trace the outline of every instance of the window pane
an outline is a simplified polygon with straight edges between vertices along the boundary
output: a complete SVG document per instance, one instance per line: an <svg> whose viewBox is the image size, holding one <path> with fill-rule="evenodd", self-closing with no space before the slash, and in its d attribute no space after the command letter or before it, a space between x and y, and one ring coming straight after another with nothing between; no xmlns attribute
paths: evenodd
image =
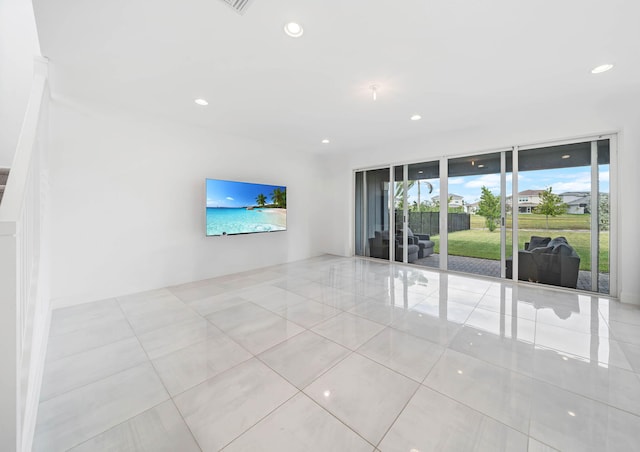
<svg viewBox="0 0 640 452"><path fill-rule="evenodd" d="M519 152L518 192L519 279L527 281L586 290L591 290L591 232L591 218L591 142L571 144L532 149Z"/></svg>

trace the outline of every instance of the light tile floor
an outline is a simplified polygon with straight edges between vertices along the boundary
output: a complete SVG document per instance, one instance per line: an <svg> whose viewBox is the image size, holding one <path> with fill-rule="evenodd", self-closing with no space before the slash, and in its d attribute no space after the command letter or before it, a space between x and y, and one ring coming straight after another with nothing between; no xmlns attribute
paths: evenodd
<svg viewBox="0 0 640 452"><path fill-rule="evenodd" d="M543 451L640 451L640 309L600 297L484 279L359 259L324 256L314 259L81 305L54 311L34 446L35 451L311 451Z"/></svg>

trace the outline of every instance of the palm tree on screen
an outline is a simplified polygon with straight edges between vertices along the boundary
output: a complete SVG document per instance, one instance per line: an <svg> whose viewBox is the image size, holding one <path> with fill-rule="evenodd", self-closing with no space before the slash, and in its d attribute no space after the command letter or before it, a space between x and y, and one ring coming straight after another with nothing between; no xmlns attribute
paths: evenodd
<svg viewBox="0 0 640 452"><path fill-rule="evenodd" d="M270 196L271 196L272 201L277 207L286 208L286 191L279 188L275 188L271 194Z"/></svg>
<svg viewBox="0 0 640 452"><path fill-rule="evenodd" d="M258 206L263 207L266 203L267 198L266 197L264 194L259 194L256 199Z"/></svg>

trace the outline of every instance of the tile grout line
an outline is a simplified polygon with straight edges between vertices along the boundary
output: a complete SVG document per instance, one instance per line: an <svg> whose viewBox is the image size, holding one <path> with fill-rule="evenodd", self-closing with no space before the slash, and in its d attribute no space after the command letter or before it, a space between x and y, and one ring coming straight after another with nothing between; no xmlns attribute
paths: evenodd
<svg viewBox="0 0 640 452"><path fill-rule="evenodd" d="M108 374L96 379L74 387L49 397L40 399L39 403L47 402L73 391L77 390L96 383L131 369L139 366L145 362L139 362L130 366ZM105 347L111 346L120 342L128 341L136 337L132 336L127 338L123 339L98 347L90 349L86 351L87 352L92 352L100 348ZM79 352L75 354L68 356L73 357L85 352ZM57 362L61 360L57 360L53 362ZM144 351L141 345L141 349ZM66 357L61 359L66 359Z"/></svg>
<svg viewBox="0 0 640 452"><path fill-rule="evenodd" d="M188 424L184 418L182 412L178 409L174 401L163 380L159 374L153 362L150 358L146 350L143 346L129 319L120 304L120 300L117 298L118 305L130 326L134 332L137 341L147 357L147 358L156 377L160 382L165 391L166 395L169 396L167 400L171 400L175 407L179 415L196 445L202 450L193 432ZM127 421L131 420L134 416L133 416L129 418L128 417Z"/></svg>
<svg viewBox="0 0 640 452"><path fill-rule="evenodd" d="M291 385L296 390L292 396L286 399L264 415L264 416L260 418L254 423L247 427L247 428L219 449L221 451L230 445L235 441L241 437L269 416L302 392L295 386ZM290 383L287 381L288 385Z"/></svg>
<svg viewBox="0 0 640 452"><path fill-rule="evenodd" d="M420 385L420 386L437 393L446 398L471 410L483 416L492 420L509 429L522 434L528 437L528 433L523 432L511 426L480 410L469 405L464 402L453 397L433 387L429 386L425 383L429 376L436 367L446 352L449 348L447 347L442 353L440 357L437 362L433 365L431 369Z"/></svg>
<svg viewBox="0 0 640 452"><path fill-rule="evenodd" d="M369 441L347 424L330 411L321 405L314 399L310 396L302 391L301 391L304 396L321 409L339 422L352 432L363 440L368 444L372 446L376 449L376 445Z"/></svg>
<svg viewBox="0 0 640 452"><path fill-rule="evenodd" d="M414 390L405 403L402 408L395 417L388 427L383 433L380 439L375 446L376 449L379 449L380 445L384 439L388 434L406 408L413 399L418 391L422 385L419 382ZM416 380L411 380L414 381Z"/></svg>
<svg viewBox="0 0 640 452"><path fill-rule="evenodd" d="M169 289L167 288L172 295L200 318L212 325L223 334L225 338L236 344L248 352L250 356L258 361L274 372L298 390L293 396L286 400L245 430L224 447L226 447L241 436L253 428L258 424L300 393L309 399L343 424L350 430L360 437L362 437L350 427L339 419L325 408L304 392L304 389L332 370L354 354L366 359L410 380L416 382L414 379L371 358L362 354L361 349L388 328L398 331L442 348L440 355L431 367L425 376L414 391L393 421L384 433L377 445L379 446L402 414L421 387L424 387L468 408L508 428L518 432L520 431L484 413L429 386L425 383L436 367L441 362L443 357L447 350L451 350L477 360L486 365L511 373L522 376L536 382L553 387L563 392L594 402L603 406L627 413L632 416L636 417L640 417L639 415L613 405L609 401L605 402L599 400L573 391L574 390L564 388L555 383L551 383L540 378L533 373L529 375L519 370L507 367L503 364L497 364L464 352L452 349L451 345L461 333L463 328L471 315L478 309L482 298L486 296L492 286L489 286L470 312L463 323L457 326L457 329L451 337L447 339L446 344L441 344L411 333L392 326L397 320L387 324L381 323L350 311L330 304L326 304L314 298L292 292L285 288L281 289L304 298L306 303L309 301L331 307L337 310L335 314L319 322L308 328L293 321L285 317L281 314L250 300L247 301L285 320L301 327L302 331L290 338L285 339L258 354L255 354L240 344L206 317L202 315L198 312ZM264 361L259 355L273 349L294 338L305 331L309 331L328 341L332 342L349 351L345 356L324 371L302 389L297 388ZM382 329L364 342L353 349L346 347L342 344L311 330L318 326L337 317L345 312L382 326ZM159 379L175 408L179 413L182 419L199 448L200 447L191 430L175 403L174 397L169 393L152 360L140 341L139 336L133 328L121 305L118 296L115 300L127 323L133 332L135 338L148 360L151 364L155 374ZM534 338L538 336L538 326L547 325L567 330L578 333L587 334L573 329L537 321L538 311L536 311L536 317L534 329ZM257 282L247 287L247 289L256 288L262 286L279 287L273 282L280 278L270 280L268 279L263 281L256 279ZM247 362L250 358L226 370L208 378L201 382L176 395L177 396L189 390ZM529 409L527 433L524 434L529 438L533 438L530 434L531 424L532 420L531 415L533 411L533 394L529 398ZM605 339L609 340L618 340L613 336L609 323L604 317L602 313L602 308L598 306L598 315L600 316L602 324L605 324L611 335ZM353 298L359 300L351 309L354 309L356 306L368 303L366 299L361 299L364 295L359 292L343 291L348 292ZM139 415L155 408L166 401L162 401L157 405L131 417L120 423L96 435L96 437L116 427L129 421ZM315 279L307 280L311 283L328 287L332 287L325 278L319 277L314 273ZM367 280L363 279L360 271L354 271L352 277L356 280L358 285L365 284ZM82 353L123 341L132 339L131 337L122 339L78 353ZM640 375L634 369L630 370L617 367L618 366L610 366L621 371L630 372L640 378ZM126 371L141 364L137 364L95 381L100 381L118 373ZM323 271L320 267L326 266L319 261L312 271L319 273ZM153 359L159 359L172 353L180 351L195 344L191 344L174 351L160 356ZM340 270L341 261L336 260L335 263L329 262L330 266L336 265L336 271ZM567 353L560 350L544 346L543 348L559 353ZM377 268L372 268L368 270L364 269L366 275L370 275ZM628 358L628 354L622 349L623 356L631 363ZM344 267L349 269L357 267L344 265ZM94 381L81 386L79 388L96 382ZM149 331L144 334L164 327L167 325ZM536 349L535 338L532 346ZM287 278L287 273L283 273L283 278ZM206 342L206 338L196 343ZM233 281L239 281L243 278L239 278ZM80 443L88 442L91 438ZM372 443L363 438L368 444ZM230 288L230 292L236 290ZM628 342L620 341L626 344ZM73 354L68 357L77 355ZM68 358L64 356L62 359ZM47 400L51 400L54 396ZM407 312L411 310L410 307ZM59 395L67 393L68 391ZM514 318L514 316L509 317Z"/></svg>

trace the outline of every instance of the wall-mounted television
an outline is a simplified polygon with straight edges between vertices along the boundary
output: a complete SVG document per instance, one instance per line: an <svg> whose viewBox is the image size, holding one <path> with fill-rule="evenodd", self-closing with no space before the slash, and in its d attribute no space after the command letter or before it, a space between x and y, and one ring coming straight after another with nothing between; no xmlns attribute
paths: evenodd
<svg viewBox="0 0 640 452"><path fill-rule="evenodd" d="M281 231L286 230L286 186L260 184L213 179L206 179L206 236L214 236Z"/></svg>

